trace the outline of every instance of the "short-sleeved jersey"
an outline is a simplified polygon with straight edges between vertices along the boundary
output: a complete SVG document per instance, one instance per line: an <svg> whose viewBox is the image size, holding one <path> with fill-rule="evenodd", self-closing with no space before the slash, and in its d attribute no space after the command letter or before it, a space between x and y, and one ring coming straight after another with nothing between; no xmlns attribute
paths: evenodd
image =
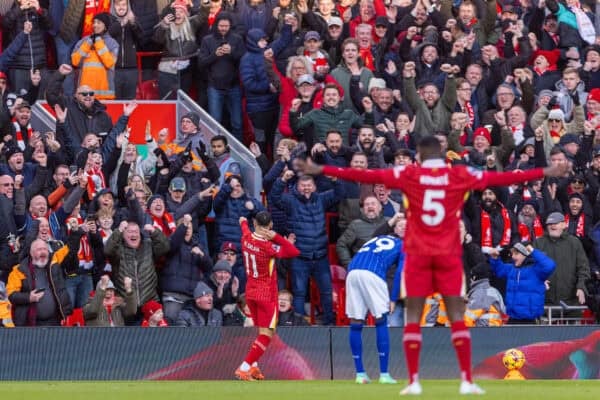
<svg viewBox="0 0 600 400"><path fill-rule="evenodd" d="M464 166L448 166L442 159L426 160L422 165L399 166L390 169L370 170L348 169L325 166L322 172L326 175L367 183L384 183L386 187L400 189L408 200L407 215L407 226L404 240L405 252L409 254L439 255L450 254L462 254L462 247L460 239L459 224L463 206L468 194L472 190L482 190L487 187L506 185L539 179L543 176L543 169L534 169L523 172L490 173L477 170Z"/></svg>
<svg viewBox="0 0 600 400"><path fill-rule="evenodd" d="M241 224L242 231L241 252L247 278L246 291L246 298L261 301L277 301L278 295L276 267L275 264L275 258L287 258L296 257L299 253L295 246L279 235L277 233L272 241L259 237L251 232L246 221Z"/></svg>
<svg viewBox="0 0 600 400"><path fill-rule="evenodd" d="M375 237L364 244L353 257L348 267L348 272L357 269L371 271L385 281L387 272L389 268L400 263L401 264L401 252L402 241L397 237L389 235L385 235Z"/></svg>

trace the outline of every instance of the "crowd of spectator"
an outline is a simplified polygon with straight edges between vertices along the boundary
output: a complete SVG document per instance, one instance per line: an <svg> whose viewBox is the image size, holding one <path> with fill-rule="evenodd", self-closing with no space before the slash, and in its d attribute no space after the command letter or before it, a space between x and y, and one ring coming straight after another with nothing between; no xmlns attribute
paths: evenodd
<svg viewBox="0 0 600 400"><path fill-rule="evenodd" d="M320 324L334 324L337 298L330 267L332 261L346 267L357 250L375 235L391 231L403 238L406 208L402 194L385 188L303 174L307 161L353 168L400 168L416 161L415 148L419 139L432 134L441 142L449 164L465 164L477 170L521 170L566 162L573 167L567 175L506 188L491 187L466 199L462 229L465 275L470 278L467 318L473 324L495 326L506 320L516 323L538 323L546 305L597 306L600 272L600 17L597 2L568 0L165 0L1 0L0 5L3 50L0 61L0 317L2 326L60 325L76 309L82 309L86 325L200 326L253 325L243 296L246 277L240 245L240 216L249 219L266 208L273 214L274 230L295 240L301 256L277 263L280 287L279 303L282 325L305 325L311 277L318 291ZM199 114L183 114L172 141L163 126L156 133L148 126L143 146L131 143L128 124L135 115L139 79L156 79L159 99L173 99L179 89L187 92L255 156L263 176L264 202L247 194L241 166L224 135L212 136L202 131ZM56 115L56 130L42 133L31 129L32 106L38 99L46 100ZM102 100L127 100L121 115L114 124ZM135 54L141 51L161 51L157 65L139 64Z"/></svg>

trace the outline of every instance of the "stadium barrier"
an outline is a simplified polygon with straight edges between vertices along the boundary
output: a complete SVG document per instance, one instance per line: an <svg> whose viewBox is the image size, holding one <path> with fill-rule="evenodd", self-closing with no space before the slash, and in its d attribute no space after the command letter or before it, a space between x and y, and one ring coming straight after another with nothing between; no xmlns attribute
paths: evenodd
<svg viewBox="0 0 600 400"><path fill-rule="evenodd" d="M252 328L171 328L143 329L132 327L119 328L28 328L0 329L0 380L187 380L232 379L234 370L238 366L255 337L257 331ZM527 326L523 327L484 328L472 328L474 373L476 378L501 379L506 372L501 360L503 352L510 348L518 347L525 353L526 363L521 372L528 379L597 379L600 368L600 330L593 326ZM268 379L352 379L354 375L353 364L348 345L348 328L306 327L279 328L278 334L261 360L261 367ZM421 356L421 377L438 379L457 378L457 368L448 328L425 328L423 332L424 344ZM390 372L401 379L406 377L402 347L402 328L391 328L391 343ZM363 353L366 370L373 378L378 376L378 360L374 328L364 328L363 333Z"/></svg>

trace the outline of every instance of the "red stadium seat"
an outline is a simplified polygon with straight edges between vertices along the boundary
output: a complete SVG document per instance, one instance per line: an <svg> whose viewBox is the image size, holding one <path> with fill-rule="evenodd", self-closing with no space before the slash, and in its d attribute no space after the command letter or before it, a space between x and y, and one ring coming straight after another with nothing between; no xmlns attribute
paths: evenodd
<svg viewBox="0 0 600 400"><path fill-rule="evenodd" d="M75 309L74 309L72 314L66 317L66 319L62 321L61 325L68 327L81 327L85 326L85 321L83 315L82 308L77 308Z"/></svg>
<svg viewBox="0 0 600 400"><path fill-rule="evenodd" d="M345 313L345 281L347 272L343 267L331 263L330 268L332 279L332 304L333 310L336 315L336 325L348 325L349 321ZM322 311L320 303L320 295L316 282L311 278L309 283L310 297L310 320L311 324L315 324L317 314Z"/></svg>

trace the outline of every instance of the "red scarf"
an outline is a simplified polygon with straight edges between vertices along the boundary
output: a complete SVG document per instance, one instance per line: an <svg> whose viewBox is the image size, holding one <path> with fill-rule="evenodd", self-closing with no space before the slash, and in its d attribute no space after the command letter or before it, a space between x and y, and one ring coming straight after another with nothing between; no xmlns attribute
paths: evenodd
<svg viewBox="0 0 600 400"><path fill-rule="evenodd" d="M481 208L481 247L493 247L492 238L491 220L489 214ZM503 232L501 240L499 244L501 246L506 246L510 243L511 235L511 222L510 217L508 212L505 207L501 206L501 212L503 220Z"/></svg>
<svg viewBox="0 0 600 400"><path fill-rule="evenodd" d="M374 61L372 53L370 48L360 48L359 50L359 54L363 61L365 67L372 71L376 70L375 69Z"/></svg>
<svg viewBox="0 0 600 400"><path fill-rule="evenodd" d="M165 327L169 326L166 320L162 319L157 325L157 327ZM141 325L141 327L150 327L149 322L148 320L144 319Z"/></svg>
<svg viewBox="0 0 600 400"><path fill-rule="evenodd" d="M85 172L88 174L88 181L87 190L89 199L93 199L102 189L106 188L105 177L100 169L91 169Z"/></svg>
<svg viewBox="0 0 600 400"><path fill-rule="evenodd" d="M549 132L552 139L555 145L556 144L559 142L559 141L562 135L558 132L550 130L552 131Z"/></svg>
<svg viewBox="0 0 600 400"><path fill-rule="evenodd" d="M530 241L537 238L543 236L544 231L541 223L539 217L536 216L533 222L533 230L534 238L531 238L530 231L529 227L523 223L519 223L518 227L520 236L522 241Z"/></svg>
<svg viewBox="0 0 600 400"><path fill-rule="evenodd" d="M173 218L171 214L167 212L164 212L162 217L157 217L149 212L148 213L151 217L153 221L153 226L156 228L161 230L166 236L170 236L176 229L176 225Z"/></svg>
<svg viewBox="0 0 600 400"><path fill-rule="evenodd" d="M80 238L80 247L78 253L78 258L80 267L84 269L89 270L93 267L93 256L87 233ZM81 225L85 222L81 216L75 217L79 225ZM67 230L70 235L71 231L70 225L69 224Z"/></svg>
<svg viewBox="0 0 600 400"><path fill-rule="evenodd" d="M19 148L24 151L26 147L25 142L21 128L21 126L14 117L12 121L16 133L14 134L16 135L15 139ZM33 133L33 131L30 123L28 123L27 128L27 139L31 138Z"/></svg>
<svg viewBox="0 0 600 400"><path fill-rule="evenodd" d="M92 25L94 16L100 13L111 13L111 0L87 0L85 3L85 10L84 19L81 38L93 34L93 29ZM110 27L106 27L107 29Z"/></svg>
<svg viewBox="0 0 600 400"><path fill-rule="evenodd" d="M471 101L466 101L464 107L469 119L468 122L467 126L470 128L473 127L474 122L474 118L475 114L474 115L474 110L470 102Z"/></svg>
<svg viewBox="0 0 600 400"><path fill-rule="evenodd" d="M583 212L582 212L579 217L577 223L576 229L575 236L580 237L584 237L585 233L584 232L585 217ZM567 228L569 226L570 214L566 214L565 217L565 223L567 224Z"/></svg>

